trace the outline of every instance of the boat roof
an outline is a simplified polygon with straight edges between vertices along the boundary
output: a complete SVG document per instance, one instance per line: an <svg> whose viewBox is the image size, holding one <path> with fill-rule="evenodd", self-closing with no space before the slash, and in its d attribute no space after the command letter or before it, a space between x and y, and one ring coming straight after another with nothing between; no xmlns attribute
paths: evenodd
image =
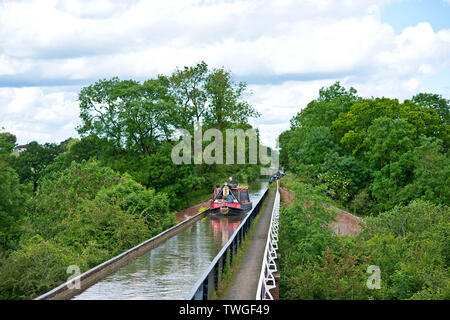
<svg viewBox="0 0 450 320"><path fill-rule="evenodd" d="M236 187L231 187L231 189L248 189L248 186L238 186Z"/></svg>

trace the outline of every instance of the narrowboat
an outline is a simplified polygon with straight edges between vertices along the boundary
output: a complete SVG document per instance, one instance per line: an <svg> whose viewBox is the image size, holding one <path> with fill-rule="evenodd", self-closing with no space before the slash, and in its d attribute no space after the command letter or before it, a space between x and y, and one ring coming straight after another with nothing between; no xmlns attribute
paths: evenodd
<svg viewBox="0 0 450 320"><path fill-rule="evenodd" d="M248 187L244 186L238 186L234 187L230 187L230 193L229 193L232 197L232 201L230 197L221 199L217 199L213 197L213 201L211 204L210 211L212 215L219 215L226 216L241 215L249 211L252 207L252 203L250 199L249 194Z"/></svg>

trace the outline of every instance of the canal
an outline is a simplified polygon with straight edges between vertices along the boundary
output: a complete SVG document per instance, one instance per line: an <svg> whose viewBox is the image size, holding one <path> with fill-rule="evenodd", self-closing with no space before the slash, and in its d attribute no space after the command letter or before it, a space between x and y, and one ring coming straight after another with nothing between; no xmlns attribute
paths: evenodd
<svg viewBox="0 0 450 320"><path fill-rule="evenodd" d="M72 299L79 300L111 300L118 299L122 300L131 299L135 300L164 299L184 299L198 279L207 268L211 262L239 225L244 217L212 217L208 215L183 231L169 239L156 248L142 255L132 262L87 289ZM262 180L254 183L249 186L251 200L254 204L258 202L268 185L267 180Z"/></svg>

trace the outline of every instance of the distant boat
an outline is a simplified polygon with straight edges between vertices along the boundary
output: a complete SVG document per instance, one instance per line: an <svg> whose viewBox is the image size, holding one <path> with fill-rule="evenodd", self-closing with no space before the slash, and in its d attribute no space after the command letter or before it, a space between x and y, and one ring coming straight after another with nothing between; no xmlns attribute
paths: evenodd
<svg viewBox="0 0 450 320"><path fill-rule="evenodd" d="M210 212L212 215L233 216L237 215L241 215L249 211L252 207L252 203L249 196L248 187L244 186L238 186L236 187L230 187L230 193L233 198L232 202L227 201L227 199L214 199L212 203L211 202Z"/></svg>

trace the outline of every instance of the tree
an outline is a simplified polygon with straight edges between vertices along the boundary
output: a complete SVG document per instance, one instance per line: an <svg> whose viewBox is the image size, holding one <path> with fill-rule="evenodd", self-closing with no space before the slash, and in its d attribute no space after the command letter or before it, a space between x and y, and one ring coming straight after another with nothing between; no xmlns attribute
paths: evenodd
<svg viewBox="0 0 450 320"><path fill-rule="evenodd" d="M367 130L377 118L384 117L395 119L401 118L407 121L409 130L411 133L411 139L418 139L419 135L434 136L443 139L445 143L448 136L448 129L440 120L436 112L429 108L419 106L407 100L403 103L399 103L397 99L381 98L360 100L352 105L350 109L347 113L341 113L337 119L332 123L332 131L338 141L345 151L359 157L370 148L370 143L366 140Z"/></svg>
<svg viewBox="0 0 450 320"><path fill-rule="evenodd" d="M207 96L205 86L208 73L208 65L203 61L190 68L186 66L181 70L177 68L172 74L169 79L172 93L177 103L179 109L181 113L180 122L182 128L193 130L193 121L195 120L200 123L207 109Z"/></svg>
<svg viewBox="0 0 450 320"><path fill-rule="evenodd" d="M90 161L86 162L78 163L73 162L70 167L61 171L54 171L48 174L41 180L35 196L34 196L29 212L29 220L33 227L32 232L40 235L47 239L51 239L58 233L65 229L60 222L75 210L80 202L85 199L90 200L94 199L101 188L108 188L120 183L121 176L109 168L100 166L97 161Z"/></svg>
<svg viewBox="0 0 450 320"><path fill-rule="evenodd" d="M169 199L165 193L156 193L154 189L146 189L141 185L133 180L129 175L125 174L120 184L107 189L102 189L98 194L98 199L104 202L117 205L122 211L137 217L142 217L146 219L147 224L152 236L157 234L169 227L171 227L174 221L174 217L169 210Z"/></svg>
<svg viewBox="0 0 450 320"><path fill-rule="evenodd" d="M61 153L61 147L54 143L46 143L42 145L34 141L29 143L26 150L22 152L16 157L10 158L11 165L15 169L19 176L21 183L26 183L31 182L35 191L37 187L37 182L43 170L54 161L57 155Z"/></svg>
<svg viewBox="0 0 450 320"><path fill-rule="evenodd" d="M0 135L0 151L2 150L8 153L9 153L12 151L16 144L16 140L17 142L16 136L8 132L1 132Z"/></svg>
<svg viewBox="0 0 450 320"><path fill-rule="evenodd" d="M403 119L393 119L386 117L381 117L374 120L372 125L368 129L365 144L370 148L366 155L370 163L375 170L379 170L389 163L398 161L401 155L411 150L414 146L411 129L410 131L407 121Z"/></svg>
<svg viewBox="0 0 450 320"><path fill-rule="evenodd" d="M209 103L208 109L205 114L205 121L207 126L215 127L219 130L222 130L228 122L237 124L238 123L246 123L250 117L259 117L259 113L247 102L243 99L246 93L247 87L244 82L235 83L232 79L231 73L222 68L220 69L213 69L207 76L205 87Z"/></svg>
<svg viewBox="0 0 450 320"><path fill-rule="evenodd" d="M360 99L356 94L358 92L352 87L348 90L341 86L339 81L334 83L334 84L327 88L322 87L319 91L319 97L315 100L313 100L293 118L291 120L291 129L294 129L298 127L316 127L320 126L331 127L332 122L337 119L340 113L344 113L348 111L352 105Z"/></svg>
<svg viewBox="0 0 450 320"><path fill-rule="evenodd" d="M349 181L349 189L350 195L354 196L361 190L367 186L370 180L370 170L366 162L358 160L354 157L350 155L339 156L335 151L334 153L329 153L324 162L321 168L321 173L328 173L332 175L338 174L342 175L343 179Z"/></svg>
<svg viewBox="0 0 450 320"><path fill-rule="evenodd" d="M11 135L2 135L0 138L0 217L0 252L6 250L10 249L15 247L20 235L19 228L23 215L23 209L26 199L24 189L20 184L18 175L9 165L7 161L10 156L10 152L13 146L8 138ZM4 138L7 138L5 142Z"/></svg>
<svg viewBox="0 0 450 320"><path fill-rule="evenodd" d="M168 141L174 129L174 125L177 121L178 117L175 107L175 103L169 94L168 86L169 82L167 78L163 76L158 76L158 78L145 81L142 85L134 81L123 81L116 85L114 96L121 101L121 106L119 119L123 127L127 150L135 150L143 154L148 154L154 151L156 145L162 141Z"/></svg>
<svg viewBox="0 0 450 320"><path fill-rule="evenodd" d="M144 154L149 154L155 150L155 146L163 140L168 140L174 128L174 124L178 118L174 102L169 93L169 80L162 75L157 78L148 80L141 84L133 80L120 81L117 77L110 80L101 80L92 85L83 88L79 94L80 106L80 115L82 123L77 129L81 136L93 135L113 142L117 150L123 149L134 150Z"/></svg>
<svg viewBox="0 0 450 320"><path fill-rule="evenodd" d="M115 146L120 148L123 142L123 126L120 120L121 109L122 107L119 101L115 99L114 89L120 81L117 77L107 80L98 80L95 84L82 88L79 94L80 108L80 117L83 123L77 129L78 133L83 136L92 134L99 137L103 137L114 142Z"/></svg>
<svg viewBox="0 0 450 320"><path fill-rule="evenodd" d="M408 193L413 194L413 198L418 198L430 201L436 203L446 204L450 203L450 188L448 187L448 183L450 176L450 162L448 157L448 153L444 153L443 143L440 139L422 136L417 147L414 149L413 156L414 162L413 181L410 185L406 186Z"/></svg>
<svg viewBox="0 0 450 320"><path fill-rule="evenodd" d="M68 266L73 265L78 265L82 268L82 261L74 254L73 250L55 243L54 241L47 241L38 235L22 243L20 250L13 251L7 258L3 260L0 269L0 299L32 299L52 289L67 280L68 276L66 272Z"/></svg>
<svg viewBox="0 0 450 320"><path fill-rule="evenodd" d="M297 162L305 164L312 164L314 165L323 163L329 153L339 152L339 148L337 144L335 144L333 137L330 130L326 127L311 127L306 133L303 142L299 145L297 145L297 151L295 151L294 156Z"/></svg>
<svg viewBox="0 0 450 320"><path fill-rule="evenodd" d="M428 93L419 93L412 98L413 102L422 107L426 107L434 110L439 116L442 121L448 125L450 124L450 99L446 99L441 96L443 95Z"/></svg>

